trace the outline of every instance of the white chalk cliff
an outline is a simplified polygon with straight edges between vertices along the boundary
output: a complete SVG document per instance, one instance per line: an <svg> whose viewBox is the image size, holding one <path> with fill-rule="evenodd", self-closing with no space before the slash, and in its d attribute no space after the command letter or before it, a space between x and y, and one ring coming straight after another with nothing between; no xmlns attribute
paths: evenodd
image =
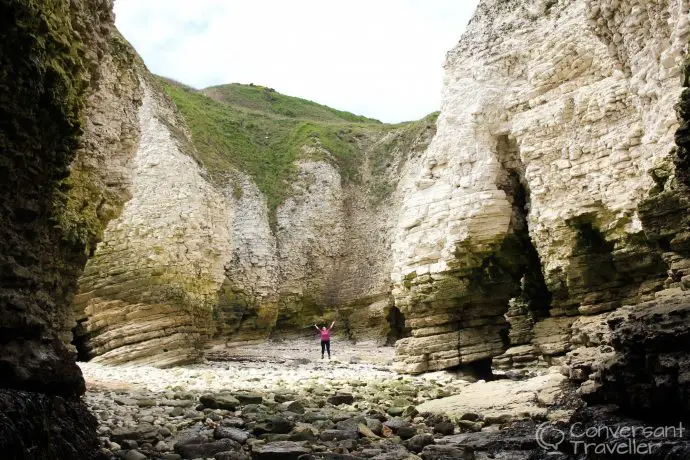
<svg viewBox="0 0 690 460"><path fill-rule="evenodd" d="M401 179L402 208L393 243L395 298L413 329L413 337L397 342L400 367L408 371L439 369L497 355L506 347L501 335L508 298L519 292L518 280L529 268L526 262L510 268L500 258L513 256L505 241L526 230L538 254L545 283L551 294L550 316L596 313L653 297L667 276L658 252L648 247L638 209L656 184L650 171L672 160L677 121L674 106L679 99L681 66L690 36L688 1L590 1L482 1L458 46L448 54L442 107L437 133L423 158L424 168ZM550 354L564 353L564 346L539 351ZM609 267L594 266L609 261Z"/></svg>
<svg viewBox="0 0 690 460"><path fill-rule="evenodd" d="M487 1L482 1L461 40L447 57L442 109L435 129L427 123L375 130L358 140L363 162L357 165L358 181L347 181L325 147L305 146L305 157L297 161L289 195L271 218L266 198L247 171L228 169L224 183L213 180L198 157L188 123L143 67L137 69L142 102L137 114L141 140L128 170L130 199L117 219L110 222L81 279L75 304L80 316L79 342L85 354L103 362L143 362L165 366L197 359L208 344L266 339L271 334L306 333L314 322L337 319L352 339L383 342L396 340L398 370L415 373L479 362L504 370L565 362L584 336L614 310L686 291L689 233L684 228L687 208L676 187L674 136L679 126L675 108L683 88L680 75L690 36L688 0ZM375 162L386 166L375 174Z"/></svg>

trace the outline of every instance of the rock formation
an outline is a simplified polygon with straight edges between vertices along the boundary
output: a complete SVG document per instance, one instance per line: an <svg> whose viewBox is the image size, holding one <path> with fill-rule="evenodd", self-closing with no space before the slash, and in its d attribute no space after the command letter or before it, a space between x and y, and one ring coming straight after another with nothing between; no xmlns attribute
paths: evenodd
<svg viewBox="0 0 690 460"><path fill-rule="evenodd" d="M682 191L684 148L672 151L678 122L673 107L680 94L681 57L688 41L686 2L608 4L604 1L540 3L482 1L460 44L448 55L443 107L435 138L431 120L394 129L371 125L350 139L361 159L354 169L342 163L330 143L304 140L284 197L276 204L249 167L225 163L206 152L184 92L205 95L235 110L273 110L270 115L313 123L311 115L286 109L278 93L265 88L258 99L242 100L242 91L259 91L257 87L209 88L202 93L151 77L142 65L130 67L138 83L123 85L144 103L129 123L138 123L139 145L131 163L114 167L121 189L132 196L121 215L106 228L104 240L88 263L74 306L80 320L76 344L85 357L107 362L135 361L165 366L195 360L212 337L218 343L264 340L270 335L305 334L314 322L340 319L340 329L356 340L397 341L398 369L407 372L421 372L474 363L510 372L564 361L566 352L577 347L576 317L600 314L680 290L687 259L686 193ZM345 123L338 135L345 139L356 125ZM325 108L313 105L321 117Z"/></svg>
<svg viewBox="0 0 690 460"><path fill-rule="evenodd" d="M448 54L442 114L416 122L393 127L302 101L297 112L285 108L275 90L257 88L268 107L234 106L221 87L198 92L152 76L126 41L115 32L109 0L38 2L0 0L0 180L0 452L14 458L88 458L97 448L95 421L80 399L85 385L73 355L106 363L134 362L164 367L196 360L209 344L267 339L268 335L305 334L313 323L337 319L341 332L357 340L396 344L398 371L415 373L470 365L480 372L500 371L516 378L539 368L557 364L587 401L614 404L648 418L661 408L679 420L688 414L688 312L690 308L690 88L690 4L689 0L482 1L458 46ZM271 185L251 167L226 161L241 145L208 144L182 94L193 95L220 112L226 109L255 120L264 117L291 129L280 155L290 160ZM222 129L242 129L237 140L269 150L273 139L251 123L233 119ZM263 139L244 136L254 129Z"/></svg>
<svg viewBox="0 0 690 460"><path fill-rule="evenodd" d="M87 166L70 171L70 165L82 150L96 150L100 129L90 130L83 123L85 114L93 112L90 97L101 83L101 63L105 56L116 52L116 43L110 40L113 20L110 1L95 0L44 2L0 1L0 104L0 193L3 197L0 213L0 450L4 458L88 458L97 450L96 421L79 397L85 390L84 380L68 346L73 325L70 304L78 276L104 225L116 210L120 196L109 184L117 181L115 176L109 176L105 184L102 176L83 174ZM118 151L124 159L133 143L125 131L102 155ZM91 195L87 199L82 193L92 191L103 199L91 205ZM100 156L89 157L89 166L98 169Z"/></svg>
<svg viewBox="0 0 690 460"><path fill-rule="evenodd" d="M229 252L229 241L223 197L202 177L200 168L193 158L181 150L185 146L174 138L169 124L175 120L169 102L152 88L156 81L148 82L143 70L140 74L142 102L138 112L140 140L132 161L131 198L124 207L121 216L111 222L105 230L104 239L88 263L80 282L80 292L75 301L88 318L81 326L92 338L88 343L89 351L103 360L114 363L128 361L146 363L154 349L157 354L154 360L161 365L195 360L199 335L206 332L217 287L223 279L224 258Z"/></svg>
<svg viewBox="0 0 690 460"><path fill-rule="evenodd" d="M397 342L399 369L414 373L494 358L512 345L522 345L496 360L502 367L514 361L512 356L555 363L572 347L572 324L578 315L593 315L679 292L688 264L687 195L674 168L674 135L678 127L674 106L681 93L681 63L689 40L688 1L651 2L594 0L583 2L482 1L459 44L447 57L443 106L436 135L422 160L423 169L401 179L403 205L394 243L394 297L412 331L412 337ZM530 334L514 331L536 322Z"/></svg>
<svg viewBox="0 0 690 460"><path fill-rule="evenodd" d="M109 113L128 113L138 124L139 145L126 167L113 166L124 178L126 192L131 196L120 215L109 223L81 278L74 306L79 321L75 342L83 358L109 363L135 362L168 366L197 360L211 337L219 343L265 340L269 334L310 334L314 323L338 319L338 330L357 340L370 340L383 344L398 332L390 294L391 242L396 196L391 193L405 160L424 150L434 132L433 117L396 128L378 124L362 126L354 147L364 160L353 173L337 162L325 145L303 145L286 197L273 212L252 174L231 165L213 168L192 129L196 120L185 118L163 89L179 86L151 76L142 65L132 65L133 81L121 89L106 87L100 97L105 101L128 91L142 98L138 112L127 108ZM112 68L108 74L112 80L122 79ZM220 89L206 92L219 98ZM343 131L351 128L341 121Z"/></svg>

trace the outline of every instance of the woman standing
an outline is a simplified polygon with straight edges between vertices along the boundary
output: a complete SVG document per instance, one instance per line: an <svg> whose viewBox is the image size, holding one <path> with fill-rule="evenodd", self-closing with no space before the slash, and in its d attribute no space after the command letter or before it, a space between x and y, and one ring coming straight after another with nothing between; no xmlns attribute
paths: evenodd
<svg viewBox="0 0 690 460"><path fill-rule="evenodd" d="M334 320L330 326L330 327L326 328L326 327L319 328L315 323L314 326L320 332L321 338L321 344L322 360L324 357L324 352L327 351L329 360L331 358L330 351L330 332L336 322Z"/></svg>

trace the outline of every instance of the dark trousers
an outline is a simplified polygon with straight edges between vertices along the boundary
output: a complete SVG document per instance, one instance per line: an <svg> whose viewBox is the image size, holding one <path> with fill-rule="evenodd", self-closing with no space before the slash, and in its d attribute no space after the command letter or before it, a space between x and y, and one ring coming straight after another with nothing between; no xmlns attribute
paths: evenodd
<svg viewBox="0 0 690 460"><path fill-rule="evenodd" d="M322 340L321 342L321 346L322 358L324 357L324 353L326 350L330 359L330 341L328 340Z"/></svg>

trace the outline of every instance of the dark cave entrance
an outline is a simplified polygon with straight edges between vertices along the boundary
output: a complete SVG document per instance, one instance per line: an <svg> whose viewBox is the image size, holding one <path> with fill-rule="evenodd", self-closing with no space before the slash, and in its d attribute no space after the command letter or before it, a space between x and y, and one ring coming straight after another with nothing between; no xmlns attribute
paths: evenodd
<svg viewBox="0 0 690 460"><path fill-rule="evenodd" d="M386 317L390 329L384 346L393 346L397 340L410 336L410 329L406 327L404 314L395 306L391 306Z"/></svg>
<svg viewBox="0 0 690 460"><path fill-rule="evenodd" d="M77 350L77 361L82 362L89 361L92 357L90 343L89 345L90 335L86 331L83 325L86 319L77 322L78 323L72 330L73 339L71 343Z"/></svg>
<svg viewBox="0 0 690 460"><path fill-rule="evenodd" d="M447 371L451 373L455 376L453 377L473 382L480 380L491 381L505 378L502 376L493 375L492 362L492 358L487 358L474 361L466 364L462 364L449 369Z"/></svg>

